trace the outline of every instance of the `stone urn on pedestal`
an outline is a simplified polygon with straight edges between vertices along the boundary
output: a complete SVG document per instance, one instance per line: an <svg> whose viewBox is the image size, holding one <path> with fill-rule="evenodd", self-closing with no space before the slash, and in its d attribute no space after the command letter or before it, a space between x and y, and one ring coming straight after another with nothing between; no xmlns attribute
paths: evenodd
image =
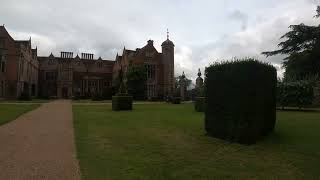
<svg viewBox="0 0 320 180"><path fill-rule="evenodd" d="M206 99L204 93L203 78L200 76L202 75L200 69L198 71L198 78L196 80L196 96L194 102L194 106L196 111L199 112L204 112L205 110L206 105L205 102L206 104Z"/></svg>

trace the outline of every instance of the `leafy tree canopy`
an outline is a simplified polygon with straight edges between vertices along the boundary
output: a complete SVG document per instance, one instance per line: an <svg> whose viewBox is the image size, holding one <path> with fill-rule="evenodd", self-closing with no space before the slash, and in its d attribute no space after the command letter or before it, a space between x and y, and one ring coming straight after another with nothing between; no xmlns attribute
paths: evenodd
<svg viewBox="0 0 320 180"><path fill-rule="evenodd" d="M265 52L261 53L267 56L267 57L282 54L287 56L284 60L283 65L286 69L285 75L285 79L290 80L296 80L305 79L311 77L319 76L320 72L320 25L316 26L310 26L303 24L293 25L289 26L290 29L292 29L281 37L283 41L278 44L279 49L274 51ZM318 5L316 18L320 17L320 7Z"/></svg>
<svg viewBox="0 0 320 180"><path fill-rule="evenodd" d="M128 91L134 98L134 99L141 100L145 98L145 86L147 78L146 70L144 66L139 66L129 65L129 67L126 74Z"/></svg>

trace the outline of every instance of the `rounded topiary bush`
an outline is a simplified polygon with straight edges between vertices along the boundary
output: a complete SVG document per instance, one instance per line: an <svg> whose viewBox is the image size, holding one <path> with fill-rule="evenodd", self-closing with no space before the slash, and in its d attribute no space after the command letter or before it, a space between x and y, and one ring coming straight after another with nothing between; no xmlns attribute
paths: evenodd
<svg viewBox="0 0 320 180"><path fill-rule="evenodd" d="M219 63L211 65L210 67L206 68L205 79L206 108L205 113L205 128L208 134L215 137L244 144L254 144L260 137L269 133L274 129L276 118L276 95L277 75L276 70L273 66L251 59L244 59L246 60Z"/></svg>
<svg viewBox="0 0 320 180"><path fill-rule="evenodd" d="M196 97L194 101L194 106L196 111L199 112L204 112L205 110L205 106L206 106L205 102L206 98L204 97Z"/></svg>

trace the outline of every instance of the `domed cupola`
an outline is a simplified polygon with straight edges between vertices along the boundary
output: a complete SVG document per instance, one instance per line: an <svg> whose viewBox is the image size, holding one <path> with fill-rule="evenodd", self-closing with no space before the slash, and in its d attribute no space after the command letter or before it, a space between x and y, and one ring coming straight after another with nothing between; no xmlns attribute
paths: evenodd
<svg viewBox="0 0 320 180"><path fill-rule="evenodd" d="M169 39L169 33L167 30L167 40L164 41L161 46L170 46L174 47L175 46L173 42Z"/></svg>
<svg viewBox="0 0 320 180"><path fill-rule="evenodd" d="M162 43L162 46L174 46L174 43L170 40L168 39Z"/></svg>

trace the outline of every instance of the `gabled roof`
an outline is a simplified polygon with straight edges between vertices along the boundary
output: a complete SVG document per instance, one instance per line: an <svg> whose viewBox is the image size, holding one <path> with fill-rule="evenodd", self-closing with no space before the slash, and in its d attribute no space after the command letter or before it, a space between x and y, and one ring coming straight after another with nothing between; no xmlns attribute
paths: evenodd
<svg viewBox="0 0 320 180"><path fill-rule="evenodd" d="M50 53L49 58L54 58L54 56L51 51L51 55Z"/></svg>
<svg viewBox="0 0 320 180"><path fill-rule="evenodd" d="M1 33L1 32L8 37L13 41L14 41L14 40L8 32L4 26L3 24L1 27L0 25L0 35Z"/></svg>

